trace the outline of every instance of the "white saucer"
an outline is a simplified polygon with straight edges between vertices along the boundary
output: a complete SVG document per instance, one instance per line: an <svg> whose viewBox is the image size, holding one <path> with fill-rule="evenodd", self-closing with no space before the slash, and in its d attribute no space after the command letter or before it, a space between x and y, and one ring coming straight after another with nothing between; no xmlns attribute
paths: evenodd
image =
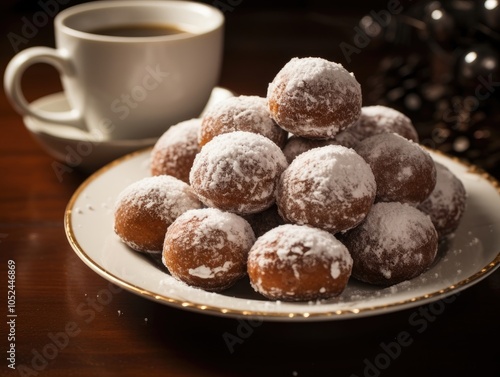
<svg viewBox="0 0 500 377"><path fill-rule="evenodd" d="M75 168L88 172L92 172L117 158L134 151L154 145L157 138L130 140L98 140L90 133L73 127L53 124L41 121L30 116L24 116L23 120L26 127L45 151L56 160L65 166L61 166L60 169ZM36 108L54 112L62 112L70 109L66 96L62 91L36 100L30 105ZM231 91L216 86L202 114L215 103L234 95Z"/></svg>

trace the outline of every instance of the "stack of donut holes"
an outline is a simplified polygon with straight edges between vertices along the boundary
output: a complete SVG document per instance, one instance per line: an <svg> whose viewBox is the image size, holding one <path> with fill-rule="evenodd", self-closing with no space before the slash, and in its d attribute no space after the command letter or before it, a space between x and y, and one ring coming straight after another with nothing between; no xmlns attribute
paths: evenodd
<svg viewBox="0 0 500 377"><path fill-rule="evenodd" d="M369 284L385 287L414 278L428 269L435 260L439 242L456 231L465 210L467 194L461 181L445 166L434 162L430 154L418 144L418 135L410 119L399 111L383 106L362 106L361 88L354 75L338 64L318 57L292 58L277 74L269 85L266 97L240 94L215 104L199 118L187 120L171 127L159 138L151 153L151 176L134 183L123 190L116 202L114 229L119 238L135 251L158 254L172 277L193 287L216 292L228 289L246 275L254 291L271 300L308 301L331 299L341 294L351 278Z"/></svg>

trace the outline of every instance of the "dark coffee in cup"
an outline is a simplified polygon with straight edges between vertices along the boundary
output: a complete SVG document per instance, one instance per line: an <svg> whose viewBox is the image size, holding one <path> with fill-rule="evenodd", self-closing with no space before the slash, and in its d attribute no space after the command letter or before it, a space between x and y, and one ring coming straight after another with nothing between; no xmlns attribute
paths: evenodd
<svg viewBox="0 0 500 377"><path fill-rule="evenodd" d="M188 32L174 25L150 24L131 24L127 25L120 25L92 30L89 33L107 36L126 37L144 37L165 36L186 33Z"/></svg>

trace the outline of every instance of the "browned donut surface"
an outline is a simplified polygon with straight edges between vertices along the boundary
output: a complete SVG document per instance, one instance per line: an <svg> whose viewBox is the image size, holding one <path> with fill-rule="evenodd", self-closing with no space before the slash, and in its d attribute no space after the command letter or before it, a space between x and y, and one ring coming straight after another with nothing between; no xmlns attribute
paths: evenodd
<svg viewBox="0 0 500 377"><path fill-rule="evenodd" d="M336 135L334 139L326 139L322 140L305 138L292 135L287 141L283 149L284 154L287 159L288 163L290 163L299 155L311 149L328 145L341 145L346 147L353 148L358 143L358 139L351 133L347 131L343 131Z"/></svg>
<svg viewBox="0 0 500 377"><path fill-rule="evenodd" d="M158 139L153 148L151 154L151 173L153 176L158 175L171 175L189 184L189 174L195 157L199 150L198 143L198 134L202 119L196 118L181 122L171 127Z"/></svg>
<svg viewBox="0 0 500 377"><path fill-rule="evenodd" d="M173 224L169 227L165 237L162 258L163 263L175 278L189 285L211 291L220 291L228 288L241 278L246 275L246 264L249 251L255 240L255 236L248 222L236 214L221 211L214 208L206 208L187 211L175 220Z"/></svg>
<svg viewBox="0 0 500 377"><path fill-rule="evenodd" d="M381 133L362 140L354 149L365 159L372 169L377 185L377 196L376 201L409 203L413 205L417 205L427 198L434 189L436 182L436 171L434 162L430 154L419 145L395 133Z"/></svg>
<svg viewBox="0 0 500 377"><path fill-rule="evenodd" d="M440 163L435 162L437 173L437 179L435 188L428 198L421 203L418 208L429 215L441 238L450 235L458 228L461 219L465 211L466 207L467 194L463 182L449 169Z"/></svg>
<svg viewBox="0 0 500 377"><path fill-rule="evenodd" d="M376 203L362 224L340 237L342 241L347 247L354 261L352 276L364 282L377 285L393 285L414 278L428 269L435 259L438 247L437 233L429 217L414 207L407 204L394 203Z"/></svg>
<svg viewBox="0 0 500 377"><path fill-rule="evenodd" d="M115 205L114 216L114 231L125 244L137 251L155 253L160 253L163 247L163 242L167 229L176 218L189 209L201 208L202 204L191 189L189 185L174 177L165 175L146 177L127 186L120 194Z"/></svg>
<svg viewBox="0 0 500 377"><path fill-rule="evenodd" d="M281 148L283 147L288 135L286 131L278 126L270 116L265 97L241 95L239 96L231 97L216 104L203 116L202 123L199 135L199 143L201 147L218 135L229 132L236 131L244 131L257 133L267 137L274 142Z"/></svg>
<svg viewBox="0 0 500 377"><path fill-rule="evenodd" d="M406 115L395 109L388 107L379 105L362 107L360 119L349 128L349 132L353 133L360 141L370 136L385 132L396 133L406 138L415 142L420 141L416 130L413 125L412 121Z"/></svg>
<svg viewBox="0 0 500 377"><path fill-rule="evenodd" d="M268 87L267 96L269 109L271 116L281 127L295 135L308 138L323 139L332 138L338 133L354 123L360 116L362 101L361 87L353 74L349 72L340 64L316 57L307 57L305 58L293 58L278 72Z"/></svg>
<svg viewBox="0 0 500 377"><path fill-rule="evenodd" d="M313 226L335 233L351 229L360 223L365 217L373 204L376 192L376 185L374 176L368 164L352 149L336 145L331 145L312 149L297 156L281 176L277 191L277 203L280 215L288 222L298 224L305 224Z"/></svg>
<svg viewBox="0 0 500 377"><path fill-rule="evenodd" d="M285 221L279 214L276 204L273 204L272 206L265 210L254 214L248 215L244 217L250 224L257 238L270 230L280 225L284 225Z"/></svg>
<svg viewBox="0 0 500 377"><path fill-rule="evenodd" d="M346 247L330 233L313 227L287 224L275 228L258 238L249 253L247 270L252 287L258 292L269 299L289 301L302 301L326 299L337 296L344 290L351 274L352 264L352 259Z"/></svg>

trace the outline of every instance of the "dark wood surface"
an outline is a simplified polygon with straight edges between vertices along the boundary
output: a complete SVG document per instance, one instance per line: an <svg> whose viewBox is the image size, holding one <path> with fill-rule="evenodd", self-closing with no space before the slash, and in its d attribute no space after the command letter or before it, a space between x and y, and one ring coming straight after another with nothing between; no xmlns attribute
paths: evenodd
<svg viewBox="0 0 500 377"><path fill-rule="evenodd" d="M67 175L60 183L51 166L53 159L44 152L24 127L22 119L12 108L2 92L0 102L0 265L2 286L0 300L4 317L2 326L0 376L174 376L178 377L199 376L458 376L497 375L500 365L498 341L500 333L500 275L498 271L456 296L452 302L419 307L388 314L350 320L302 323L248 322L199 314L155 303L114 287L90 270L76 255L67 241L63 226L64 211L70 197L88 175L77 171ZM306 12L298 6L264 11L250 7L236 7L227 13L226 50L220 85L242 94L265 95L267 84L284 63L294 56L317 56L342 61L337 45L351 31L348 23L372 7L345 12L345 17L313 8ZM17 371L10 370L5 356L8 350L7 331L7 279L8 259L16 262L16 307L15 346ZM29 69L23 84L29 100L60 90L57 73L51 68L42 65ZM368 52L348 65L363 84L380 57ZM40 30L24 47L52 44L52 24ZM2 35L20 28L24 14L18 10L2 25ZM2 71L14 52L4 39L2 49ZM102 306L96 299L103 291L111 292L111 300ZM317 21L332 15L343 21L334 24ZM423 320L418 328L410 319L416 316ZM240 340L228 345L228 334Z"/></svg>

